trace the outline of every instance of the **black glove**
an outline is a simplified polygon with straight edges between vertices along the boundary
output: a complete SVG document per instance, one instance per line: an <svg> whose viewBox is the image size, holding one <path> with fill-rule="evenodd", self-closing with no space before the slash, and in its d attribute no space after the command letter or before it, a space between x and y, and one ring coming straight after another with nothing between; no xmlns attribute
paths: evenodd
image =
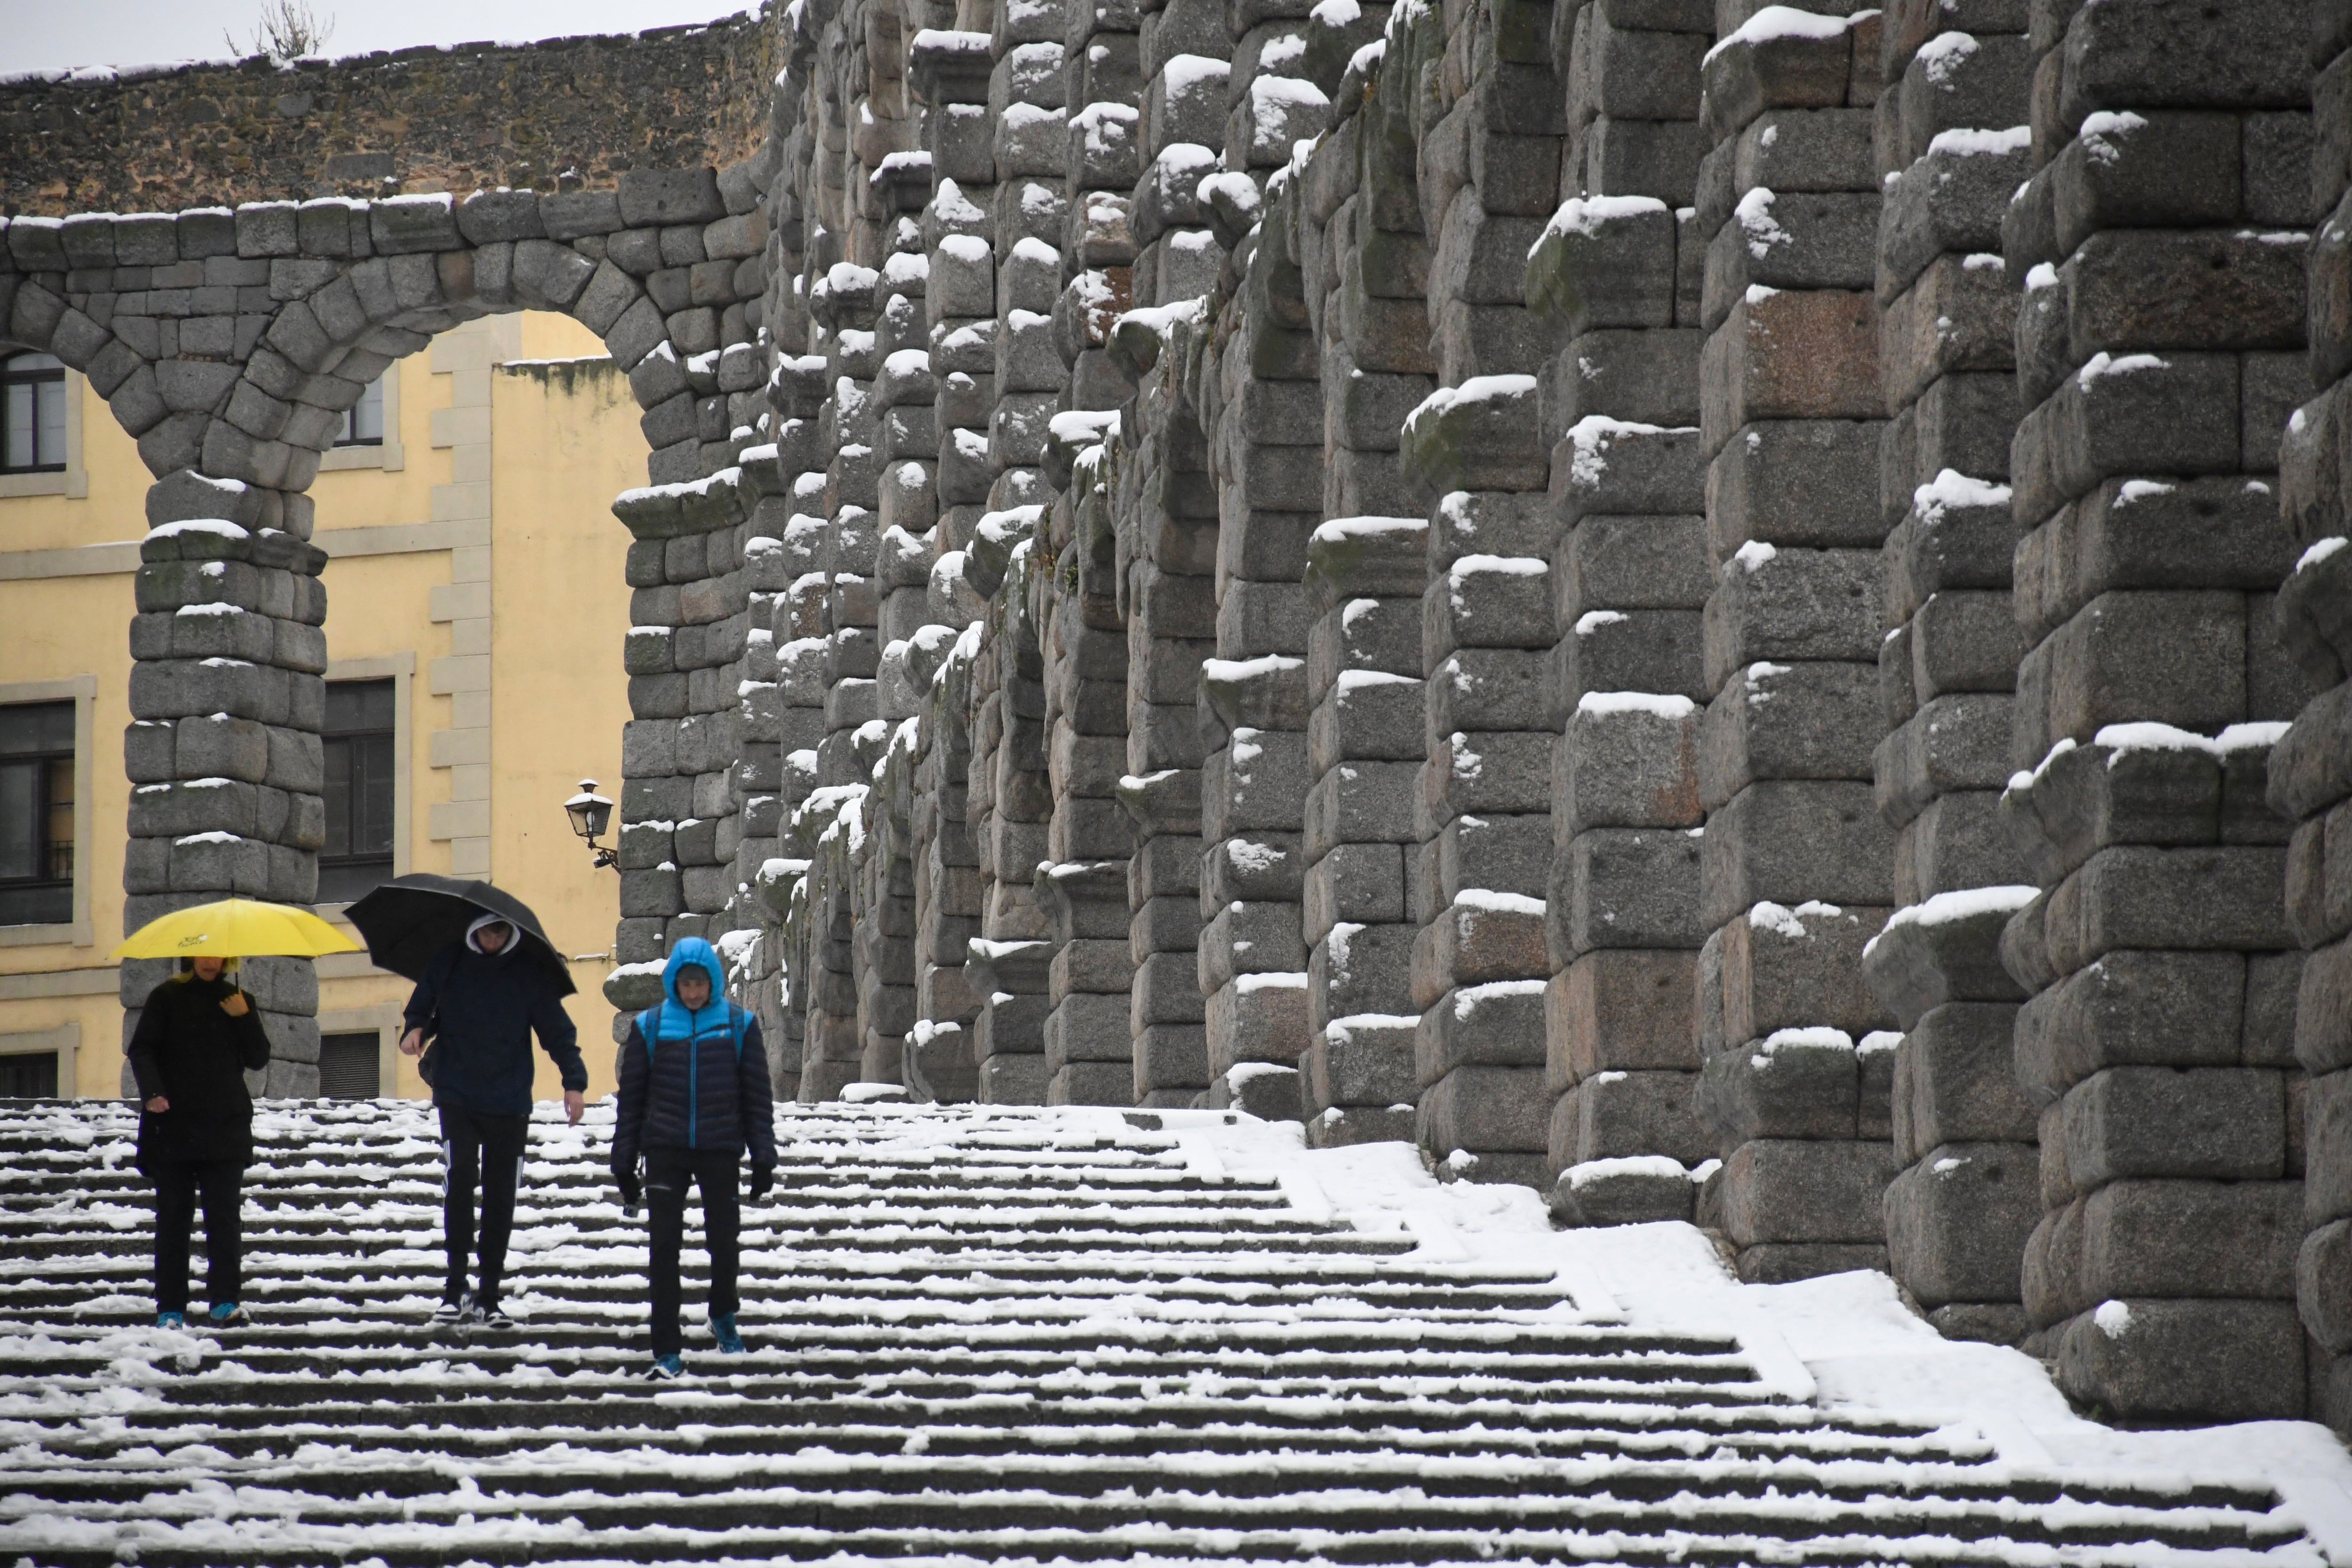
<svg viewBox="0 0 2352 1568"><path fill-rule="evenodd" d="M748 1194L749 1200L755 1203L765 1200L771 1192L774 1173L773 1167L769 1165L755 1165L751 1167Z"/></svg>
<svg viewBox="0 0 2352 1568"><path fill-rule="evenodd" d="M634 1170L624 1172L615 1170L613 1173L621 1196L625 1217L633 1217L641 1201L641 1189L637 1173Z"/></svg>

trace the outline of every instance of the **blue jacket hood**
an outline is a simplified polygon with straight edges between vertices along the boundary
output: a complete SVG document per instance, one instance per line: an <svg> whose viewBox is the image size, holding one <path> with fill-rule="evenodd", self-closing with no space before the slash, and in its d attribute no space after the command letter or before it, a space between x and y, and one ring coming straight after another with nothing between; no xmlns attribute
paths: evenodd
<svg viewBox="0 0 2352 1568"><path fill-rule="evenodd" d="M684 937L674 945L664 970L663 982L666 996L673 1003L679 1002L676 981L681 970L690 965L701 966L709 976L711 999L714 1004L723 999L725 982L724 967L717 952L706 940L700 937Z"/></svg>
<svg viewBox="0 0 2352 1568"><path fill-rule="evenodd" d="M663 980L666 999L659 1010L659 1033L665 1037L688 1037L711 1024L728 1019L730 1005L724 994L725 969L716 951L701 937L686 937L676 943L665 967ZM689 1010L679 998L677 983L681 971L689 966L700 966L710 977L710 995L701 1010Z"/></svg>

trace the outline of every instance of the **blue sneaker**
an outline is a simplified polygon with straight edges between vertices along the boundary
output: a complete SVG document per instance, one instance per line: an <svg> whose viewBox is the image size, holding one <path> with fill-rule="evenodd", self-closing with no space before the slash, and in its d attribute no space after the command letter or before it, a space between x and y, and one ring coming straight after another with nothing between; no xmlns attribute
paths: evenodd
<svg viewBox="0 0 2352 1568"><path fill-rule="evenodd" d="M184 1330L185 1326L185 1314L181 1311L159 1311L155 1326L160 1330Z"/></svg>
<svg viewBox="0 0 2352 1568"><path fill-rule="evenodd" d="M723 1354L740 1354L746 1352L746 1346L736 1327L735 1315L730 1312L711 1315L710 1325L719 1351Z"/></svg>
<svg viewBox="0 0 2352 1568"><path fill-rule="evenodd" d="M657 1381L672 1381L681 1378L685 1373L680 1354L673 1353L656 1357L647 1374L649 1378Z"/></svg>
<svg viewBox="0 0 2352 1568"><path fill-rule="evenodd" d="M213 1326L223 1327L245 1324L248 1320L238 1302L214 1302L206 1315Z"/></svg>

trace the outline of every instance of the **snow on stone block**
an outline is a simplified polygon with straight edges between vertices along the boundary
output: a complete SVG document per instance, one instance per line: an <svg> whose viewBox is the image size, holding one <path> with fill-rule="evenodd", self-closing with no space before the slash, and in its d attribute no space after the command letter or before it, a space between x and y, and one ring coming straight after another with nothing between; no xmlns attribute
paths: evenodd
<svg viewBox="0 0 2352 1568"><path fill-rule="evenodd" d="M1549 480L1549 455L1542 449L1536 378L1522 374L1476 376L1432 394L1406 417L1402 429L1400 459L1408 479L1437 497L1452 490L1541 490Z"/></svg>
<svg viewBox="0 0 2352 1568"><path fill-rule="evenodd" d="M1593 196L1570 199L1554 213L1528 253L1522 289L1528 309L1572 338L1602 328L1661 328L1674 325L1677 226L1673 211L1654 197Z"/></svg>
<svg viewBox="0 0 2352 1568"><path fill-rule="evenodd" d="M1622 1157L1584 1162L1563 1170L1549 1193L1549 1205L1555 1218L1564 1226L1578 1227L1689 1220L1694 1210L1697 1184L1689 1169L1667 1155Z"/></svg>
<svg viewBox="0 0 2352 1568"><path fill-rule="evenodd" d="M2010 920L2039 896L2036 887L2014 885L1949 891L1897 910L1863 949L1863 970L1874 991L1906 1030L1927 1012L1948 1002L2021 1002L2026 994L2000 962L2000 937Z"/></svg>

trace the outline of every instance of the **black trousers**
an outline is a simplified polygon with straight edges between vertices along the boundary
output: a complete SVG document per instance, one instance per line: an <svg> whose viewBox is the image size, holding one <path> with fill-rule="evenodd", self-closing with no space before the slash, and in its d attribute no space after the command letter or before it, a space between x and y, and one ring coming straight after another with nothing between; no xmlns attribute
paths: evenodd
<svg viewBox="0 0 2352 1568"><path fill-rule="evenodd" d="M740 1152L648 1150L646 1194L648 1215L652 1351L658 1357L680 1352L679 1312L682 1291L679 1263L688 1186L694 1183L700 1187L706 1241L710 1261L709 1307L713 1316L737 1310Z"/></svg>
<svg viewBox="0 0 2352 1568"><path fill-rule="evenodd" d="M205 1221L208 1300L215 1304L241 1300L241 1184L245 1163L238 1161L192 1162L160 1162L153 1173L158 1194L155 1247L155 1291L158 1312L187 1310L191 1234L195 1206L201 1194Z"/></svg>
<svg viewBox="0 0 2352 1568"><path fill-rule="evenodd" d="M476 1242L474 1195L478 1183L481 1197L477 1303L486 1307L498 1304L529 1123L528 1114L486 1115L446 1104L438 1108L445 1157L444 1220L446 1268L444 1297L455 1298L466 1289Z"/></svg>

